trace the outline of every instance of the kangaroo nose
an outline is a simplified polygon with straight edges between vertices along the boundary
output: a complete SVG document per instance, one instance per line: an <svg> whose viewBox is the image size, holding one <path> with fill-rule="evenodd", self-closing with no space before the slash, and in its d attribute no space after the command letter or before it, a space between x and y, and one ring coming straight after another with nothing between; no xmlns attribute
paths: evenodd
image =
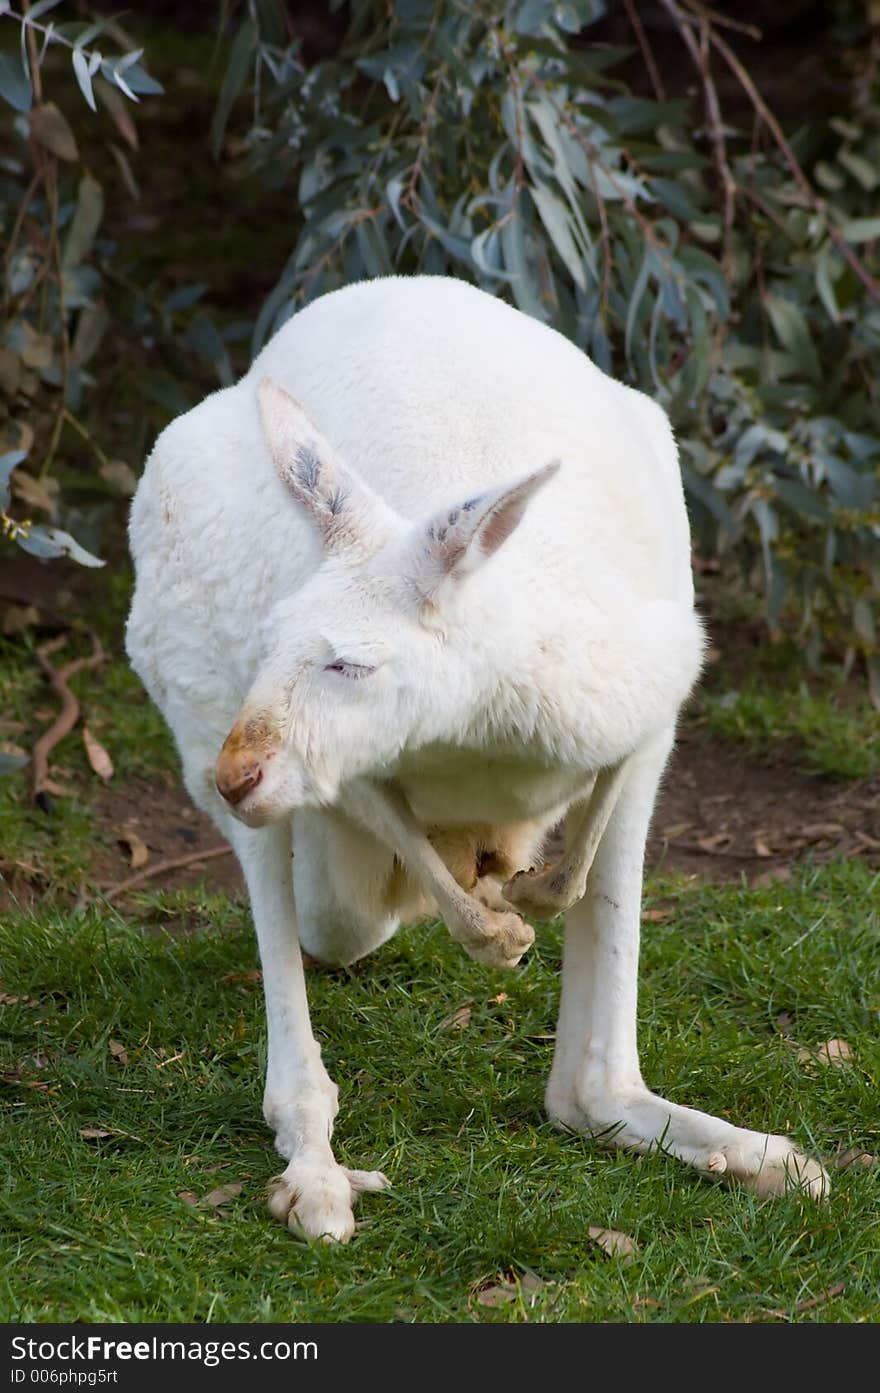
<svg viewBox="0 0 880 1393"><path fill-rule="evenodd" d="M215 766L215 781L219 792L226 801L233 806L237 806L260 782L263 776L263 769L258 759L247 749L229 749L223 748Z"/></svg>

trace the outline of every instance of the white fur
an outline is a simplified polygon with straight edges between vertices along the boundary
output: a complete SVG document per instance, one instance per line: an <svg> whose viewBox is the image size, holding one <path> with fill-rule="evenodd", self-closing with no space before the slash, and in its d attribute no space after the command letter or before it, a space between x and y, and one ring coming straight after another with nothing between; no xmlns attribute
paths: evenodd
<svg viewBox="0 0 880 1393"><path fill-rule="evenodd" d="M516 962L533 935L503 896L528 906L529 882L513 875L533 865L546 831L571 808L560 908L582 895L568 916L561 1014L547 1105L560 1123L641 1151L661 1146L699 1168L770 1192L799 1181L816 1197L828 1187L824 1173L783 1139L749 1132L651 1095L641 1079L634 1037L642 849L678 711L699 672L703 637L693 607L688 527L674 442L665 414L646 397L609 379L558 334L463 283L436 277L369 281L326 296L300 312L274 337L239 384L214 394L164 430L146 467L132 510L131 543L138 579L127 635L130 659L175 732L190 793L232 841L246 875L264 970L269 1036L265 1113L288 1165L272 1200L273 1212L313 1236L350 1237L353 1199L385 1178L338 1167L329 1145L337 1098L310 1030L298 940L327 961L349 963L387 939L400 922L440 908L452 933L479 961Z"/></svg>

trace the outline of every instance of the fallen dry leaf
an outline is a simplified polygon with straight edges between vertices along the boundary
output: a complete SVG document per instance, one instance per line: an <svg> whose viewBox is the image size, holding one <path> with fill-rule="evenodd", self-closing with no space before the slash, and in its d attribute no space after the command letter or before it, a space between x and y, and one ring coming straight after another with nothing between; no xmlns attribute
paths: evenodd
<svg viewBox="0 0 880 1393"><path fill-rule="evenodd" d="M773 857L773 853L765 841L760 837L756 836L754 840L754 848L757 856L763 858Z"/></svg>
<svg viewBox="0 0 880 1393"><path fill-rule="evenodd" d="M502 1004L508 1000L508 994L502 991L497 995L490 999L490 1004Z"/></svg>
<svg viewBox="0 0 880 1393"><path fill-rule="evenodd" d="M880 839L873 837L859 829L853 829L853 834L859 843L864 847L874 850L880 849Z"/></svg>
<svg viewBox="0 0 880 1393"><path fill-rule="evenodd" d="M635 1241L629 1236L621 1232L597 1226L590 1226L587 1231L590 1239L601 1248L609 1257L618 1257L625 1262L631 1261L638 1255L639 1249Z"/></svg>
<svg viewBox="0 0 880 1393"><path fill-rule="evenodd" d="M724 831L713 835L697 839L697 846L705 852L710 854L716 852L729 845L733 840L732 835L728 832Z"/></svg>
<svg viewBox="0 0 880 1393"><path fill-rule="evenodd" d="M799 830L801 836L809 841L815 841L837 837L845 831L842 824L835 822L819 822L802 826Z"/></svg>
<svg viewBox="0 0 880 1393"><path fill-rule="evenodd" d="M39 1006L39 1001L27 996L21 996L4 992L0 992L0 1005L13 1005L17 1004L32 1009Z"/></svg>
<svg viewBox="0 0 880 1393"><path fill-rule="evenodd" d="M130 865L133 870L137 870L146 865L149 859L149 850L137 833L127 828L117 836L117 841L128 848Z"/></svg>
<svg viewBox="0 0 880 1393"><path fill-rule="evenodd" d="M751 879L752 888L764 888L774 883L782 883L790 881L792 876L792 869L788 866L784 865L765 870Z"/></svg>
<svg viewBox="0 0 880 1393"><path fill-rule="evenodd" d="M199 1203L199 1199L195 1192L185 1190L178 1193L178 1198L188 1205L194 1206Z"/></svg>
<svg viewBox="0 0 880 1393"><path fill-rule="evenodd" d="M821 1063L828 1064L839 1068L853 1059L853 1049L845 1039L835 1038L826 1042L815 1051L815 1056Z"/></svg>
<svg viewBox="0 0 880 1393"><path fill-rule="evenodd" d="M512 1302L516 1297L516 1288L509 1285L497 1285L480 1290L477 1294L476 1301L482 1306L493 1308Z"/></svg>
<svg viewBox="0 0 880 1393"><path fill-rule="evenodd" d="M109 1137L114 1134L110 1130L93 1127L80 1128L78 1134L85 1139L92 1140L103 1139Z"/></svg>
<svg viewBox="0 0 880 1393"><path fill-rule="evenodd" d="M671 918L673 912L669 909L650 909L648 910L643 910L641 914L641 918L643 922L663 922Z"/></svg>
<svg viewBox="0 0 880 1393"><path fill-rule="evenodd" d="M203 1202L214 1207L220 1206L226 1201L235 1197L242 1191L242 1184L233 1182L219 1187L211 1191L203 1197Z"/></svg>
<svg viewBox="0 0 880 1393"><path fill-rule="evenodd" d="M452 1014L441 1022L438 1028L440 1030L462 1030L469 1026L472 1016L474 1002L467 1002L458 1007Z"/></svg>
<svg viewBox="0 0 880 1393"><path fill-rule="evenodd" d="M478 1304L491 1308L502 1306L513 1301L520 1295L524 1297L527 1305L533 1306L539 1294L548 1284L531 1272L526 1272L520 1277L502 1279L498 1284L483 1288L477 1292L476 1299Z"/></svg>
<svg viewBox="0 0 880 1393"><path fill-rule="evenodd" d="M852 1165L856 1165L867 1168L876 1164L876 1157L863 1149L855 1147L842 1152L834 1158L833 1163L837 1169L845 1169Z"/></svg>
<svg viewBox="0 0 880 1393"><path fill-rule="evenodd" d="M111 1039L108 1043L109 1049L114 1058L118 1060L123 1065L129 1062L128 1054L126 1048L118 1041Z"/></svg>
<svg viewBox="0 0 880 1393"><path fill-rule="evenodd" d="M88 761L92 769L105 782L113 778L114 768L108 752L92 733L88 726L83 726L82 734Z"/></svg>
<svg viewBox="0 0 880 1393"><path fill-rule="evenodd" d="M5 754L17 759L22 759L27 762L30 758L30 753L21 746L11 741L3 740L0 743L0 753Z"/></svg>

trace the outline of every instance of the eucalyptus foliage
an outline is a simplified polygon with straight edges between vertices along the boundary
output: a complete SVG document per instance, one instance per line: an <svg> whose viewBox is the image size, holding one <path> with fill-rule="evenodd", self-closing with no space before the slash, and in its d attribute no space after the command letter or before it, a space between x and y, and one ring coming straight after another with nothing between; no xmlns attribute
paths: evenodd
<svg viewBox="0 0 880 1393"><path fill-rule="evenodd" d="M703 550L737 550L748 575L763 587L773 629L796 616L809 658L817 661L828 639L848 665L861 653L880 701L880 651L877 634L880 579L880 405L878 401L880 121L877 98L877 35L854 44L839 117L785 136L733 49L724 22L693 0L658 0L692 58L699 100L637 95L616 75L627 51L591 41L591 26L607 8L604 0L350 0L350 33L336 58L307 65L285 26L285 6L271 0L226 7L236 21L212 136L217 153L234 118L249 112L249 126L235 148L270 181L291 186L295 235L289 260L255 324L254 349L301 304L348 281L394 273L450 274L470 280L565 333L603 367L646 389L667 407L676 426L696 530ZM755 116L738 129L719 107L714 75L720 63L734 70Z"/></svg>
<svg viewBox="0 0 880 1393"><path fill-rule="evenodd" d="M99 464L95 479L111 494L133 486L134 477L125 465L108 459L77 416L94 379L91 369L111 325L99 256L111 250L102 237L104 190L87 165L81 142L66 113L46 95L47 55L64 54L86 105L97 112L99 102L123 144L110 143L121 179L137 191L124 145L138 145L126 104L163 91L141 64L141 53L114 21L56 23L57 0L38 0L22 10L0 0L0 40L17 32L15 46L0 52L0 95L14 142L0 169L0 210L4 247L0 352L0 535L40 558L67 556L89 567L104 564L62 528L32 521L36 514L54 521L63 505L54 471L62 429L68 425L88 442ZM107 43L122 51L106 54Z"/></svg>

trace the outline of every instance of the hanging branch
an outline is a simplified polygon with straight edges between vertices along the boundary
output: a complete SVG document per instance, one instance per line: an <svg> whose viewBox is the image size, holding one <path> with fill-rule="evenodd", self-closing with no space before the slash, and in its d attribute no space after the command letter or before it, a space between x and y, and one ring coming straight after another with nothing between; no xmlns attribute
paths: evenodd
<svg viewBox="0 0 880 1393"><path fill-rule="evenodd" d="M624 0L624 7L640 48L655 95L659 101L663 102L667 101L667 94L659 72L653 52L637 9L634 0Z"/></svg>
<svg viewBox="0 0 880 1393"><path fill-rule="evenodd" d="M673 18L683 36L688 33L693 43L693 35L689 26L699 23L704 24L707 40L721 55L749 98L757 115L766 125L805 199L814 212L824 216L827 211L825 201L816 194L779 122L765 101L748 72L727 43L709 23L710 12L705 10L693 0L683 0L693 12L693 18L682 14L675 0L661 0L661 4ZM828 220L828 234L837 249L847 262L873 300L880 303L880 285L871 275L838 229Z"/></svg>
<svg viewBox="0 0 880 1393"><path fill-rule="evenodd" d="M707 123L724 201L724 224L722 264L726 279L730 280L732 269L732 237L735 212L737 188L728 159L724 126L717 91L711 71L709 48L711 33L709 20L702 14L699 21L700 41L698 45L692 26L695 21L683 14L675 0L661 0L662 5L673 20L700 76L703 89Z"/></svg>

